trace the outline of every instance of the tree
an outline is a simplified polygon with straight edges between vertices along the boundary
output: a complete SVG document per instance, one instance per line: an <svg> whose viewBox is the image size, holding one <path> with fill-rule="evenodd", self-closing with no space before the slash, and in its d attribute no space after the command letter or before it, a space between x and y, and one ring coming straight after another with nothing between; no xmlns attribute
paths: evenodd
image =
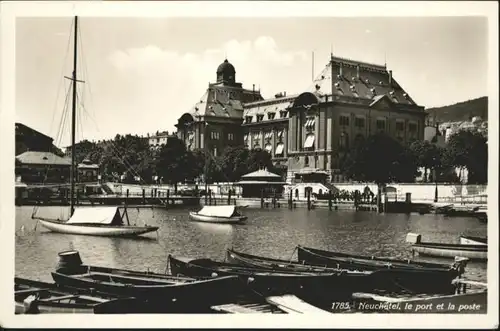
<svg viewBox="0 0 500 331"><path fill-rule="evenodd" d="M220 164L222 173L227 177L226 180L232 182L237 181L244 175L249 172L248 162L249 160L250 152L247 148L243 147L227 147L223 152L220 159Z"/></svg>
<svg viewBox="0 0 500 331"><path fill-rule="evenodd" d="M447 162L452 166L458 167L462 170L467 169L469 173L469 183L487 183L488 161L488 151L487 138L483 136L480 132L476 132L463 130L452 135L449 139L446 149L446 154Z"/></svg>
<svg viewBox="0 0 500 331"><path fill-rule="evenodd" d="M182 140L175 138L169 138L166 144L162 146L158 154L158 172L166 182L174 185L175 189L175 193L177 193L177 184L187 179L192 173L189 168L190 166L188 152Z"/></svg>
<svg viewBox="0 0 500 331"><path fill-rule="evenodd" d="M413 181L417 173L416 161L409 149L403 146L398 142L385 134L376 134L359 141L355 144L349 154L341 159L341 166L344 170L344 174L348 177L357 181L370 182L374 182L379 186L378 194L379 202L381 188L386 184L392 182L404 182Z"/></svg>
<svg viewBox="0 0 500 331"><path fill-rule="evenodd" d="M261 169L265 168L272 172L273 170L272 156L266 150L258 149L254 149L249 152L247 163L247 172L252 172Z"/></svg>
<svg viewBox="0 0 500 331"><path fill-rule="evenodd" d="M441 164L441 152L438 146L427 141L423 140L417 140L410 145L410 149L417 166L424 168L424 181L428 181L428 169L437 171ZM433 179L436 180L434 177L433 175Z"/></svg>

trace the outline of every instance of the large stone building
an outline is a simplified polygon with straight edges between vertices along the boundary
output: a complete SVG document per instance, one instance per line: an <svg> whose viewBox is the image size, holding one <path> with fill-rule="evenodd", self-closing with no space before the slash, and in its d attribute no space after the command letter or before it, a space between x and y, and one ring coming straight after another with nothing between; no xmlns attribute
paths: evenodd
<svg viewBox="0 0 500 331"><path fill-rule="evenodd" d="M404 89L397 83L390 70L383 66L331 56L329 63L314 83L312 89L295 95L278 94L273 98L264 100L259 91L244 89L240 83L236 83L234 67L226 60L217 68L217 82L209 85L208 89L203 97L190 112L183 114L178 121L178 135L190 149L200 148L206 149L217 155L224 146L242 144L250 149L261 148L271 153L275 166L286 168L288 182L321 176L335 182L344 180L340 174L339 161L356 141L378 132L384 132L405 144L424 137L424 122L426 114L423 107L416 104Z"/></svg>

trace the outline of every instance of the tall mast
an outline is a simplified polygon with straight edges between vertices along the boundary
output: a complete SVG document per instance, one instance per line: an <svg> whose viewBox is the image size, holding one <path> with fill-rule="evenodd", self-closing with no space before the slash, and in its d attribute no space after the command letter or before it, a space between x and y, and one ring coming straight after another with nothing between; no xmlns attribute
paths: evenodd
<svg viewBox="0 0 500 331"><path fill-rule="evenodd" d="M76 166L75 163L76 158L75 151L75 141L76 119L76 94L77 72L77 48L78 42L77 38L78 34L78 16L75 16L74 27L74 51L72 81L72 114L71 137L71 157L70 180L71 185L70 194L70 216L72 216L74 212L74 208L75 196L74 197L75 189Z"/></svg>

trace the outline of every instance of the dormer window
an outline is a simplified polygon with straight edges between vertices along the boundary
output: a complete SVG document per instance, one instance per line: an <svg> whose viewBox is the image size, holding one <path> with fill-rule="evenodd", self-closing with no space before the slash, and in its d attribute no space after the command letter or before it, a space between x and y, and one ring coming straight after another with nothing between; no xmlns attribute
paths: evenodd
<svg viewBox="0 0 500 331"><path fill-rule="evenodd" d="M246 116L245 119L245 123L247 123L247 124L252 122L252 116Z"/></svg>
<svg viewBox="0 0 500 331"><path fill-rule="evenodd" d="M315 87L316 90L318 90L322 87L320 85L316 84Z"/></svg>
<svg viewBox="0 0 500 331"><path fill-rule="evenodd" d="M394 96L395 92L394 91L390 91L390 95L393 96Z"/></svg>
<svg viewBox="0 0 500 331"><path fill-rule="evenodd" d="M353 92L356 88L355 85L350 85L350 88Z"/></svg>
<svg viewBox="0 0 500 331"><path fill-rule="evenodd" d="M370 82L369 79L366 79L365 82L367 84L371 83Z"/></svg>
<svg viewBox="0 0 500 331"><path fill-rule="evenodd" d="M275 117L275 113L273 112L269 112L268 114L268 118L269 120L273 120Z"/></svg>
<svg viewBox="0 0 500 331"><path fill-rule="evenodd" d="M384 85L384 82L383 81L379 81L379 85Z"/></svg>
<svg viewBox="0 0 500 331"><path fill-rule="evenodd" d="M408 94L407 93L403 93L403 96L408 99Z"/></svg>
<svg viewBox="0 0 500 331"><path fill-rule="evenodd" d="M281 112L280 110L280 118L286 118L287 116L287 112L286 110L282 110Z"/></svg>
<svg viewBox="0 0 500 331"><path fill-rule="evenodd" d="M357 78L353 76L352 79L352 81L356 81Z"/></svg>
<svg viewBox="0 0 500 331"><path fill-rule="evenodd" d="M376 89L374 88L369 89L371 90L372 94L376 95Z"/></svg>
<svg viewBox="0 0 500 331"><path fill-rule="evenodd" d="M339 73L337 76L337 79L339 79L339 81L342 77Z"/></svg>
<svg viewBox="0 0 500 331"><path fill-rule="evenodd" d="M337 82L333 85L338 89L340 88L340 84L341 83Z"/></svg>
<svg viewBox="0 0 500 331"><path fill-rule="evenodd" d="M259 122L263 121L264 115L257 115L257 122Z"/></svg>

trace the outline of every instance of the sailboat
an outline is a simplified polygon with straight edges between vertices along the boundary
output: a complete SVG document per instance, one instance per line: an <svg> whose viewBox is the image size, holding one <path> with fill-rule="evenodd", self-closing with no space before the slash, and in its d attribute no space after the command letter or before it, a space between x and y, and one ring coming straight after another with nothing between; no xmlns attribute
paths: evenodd
<svg viewBox="0 0 500 331"><path fill-rule="evenodd" d="M70 212L68 220L52 219L38 217L33 213L32 218L37 220L44 227L54 232L82 235L105 236L134 236L156 231L159 227L146 225L142 226L130 225L129 219L126 207L122 214L118 207L91 207L75 208L75 181L76 173L75 144L76 122L76 83L80 82L77 78L78 17L75 15L74 26L74 46L73 73L71 78L65 77L72 81L72 112L71 135L71 151L70 186ZM127 224L123 223L126 218Z"/></svg>

